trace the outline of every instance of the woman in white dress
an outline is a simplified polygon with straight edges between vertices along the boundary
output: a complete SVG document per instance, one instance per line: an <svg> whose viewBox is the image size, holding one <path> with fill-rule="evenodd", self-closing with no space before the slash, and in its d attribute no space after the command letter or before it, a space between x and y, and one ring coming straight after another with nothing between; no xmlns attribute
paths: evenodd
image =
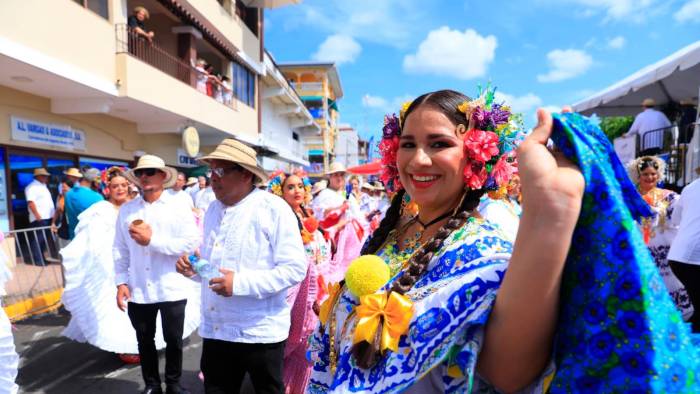
<svg viewBox="0 0 700 394"><path fill-rule="evenodd" d="M75 237L68 246L61 250L65 272L65 287L62 299L65 308L72 313L71 320L62 335L80 342L86 342L106 351L119 353L123 361L130 363L138 363L138 352L136 334L126 313L119 310L114 301L116 297L115 276L112 249L118 212L121 205L129 200L128 193L129 184L121 168L113 167L107 170L106 176L109 200L96 203L79 215ZM187 305L183 338L187 337L198 327L200 320L199 284L193 282ZM157 321L156 345L159 350L165 347L159 318Z"/></svg>
<svg viewBox="0 0 700 394"><path fill-rule="evenodd" d="M0 394L12 394L17 393L18 387L15 383L18 370L18 364L19 358L16 352L12 332L11 324L3 309L0 307ZM8 256L0 248L0 296L5 295L4 286L5 282L9 280L11 275ZM4 235L0 230L0 243L4 240Z"/></svg>

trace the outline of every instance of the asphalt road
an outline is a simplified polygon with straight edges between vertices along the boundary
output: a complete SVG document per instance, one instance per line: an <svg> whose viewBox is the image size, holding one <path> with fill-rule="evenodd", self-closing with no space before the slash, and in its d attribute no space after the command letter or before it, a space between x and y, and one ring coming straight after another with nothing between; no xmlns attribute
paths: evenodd
<svg viewBox="0 0 700 394"><path fill-rule="evenodd" d="M144 388L139 365L125 365L116 354L103 351L90 345L75 342L61 336L61 332L68 322L71 315L63 309L56 313L28 319L15 324L14 338L20 361L17 383L20 387L20 393L35 393L58 394L86 393L107 394L138 393ZM203 393L203 383L198 379L201 350L201 338L195 333L185 341L184 346L182 385L193 394ZM164 353L160 352L160 368L162 377L164 366ZM253 393L247 381L242 392Z"/></svg>

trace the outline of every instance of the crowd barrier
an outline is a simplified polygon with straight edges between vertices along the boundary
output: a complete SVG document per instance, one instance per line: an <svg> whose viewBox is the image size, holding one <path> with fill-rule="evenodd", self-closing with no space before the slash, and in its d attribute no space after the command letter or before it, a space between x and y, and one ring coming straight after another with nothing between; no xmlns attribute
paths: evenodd
<svg viewBox="0 0 700 394"><path fill-rule="evenodd" d="M4 233L4 240L0 244L0 248L9 259L12 277L4 286L5 292L2 296L2 306L11 321L18 321L31 316L53 311L61 306L61 297L64 286L63 269L58 252L61 246L59 240L48 226L14 230Z"/></svg>

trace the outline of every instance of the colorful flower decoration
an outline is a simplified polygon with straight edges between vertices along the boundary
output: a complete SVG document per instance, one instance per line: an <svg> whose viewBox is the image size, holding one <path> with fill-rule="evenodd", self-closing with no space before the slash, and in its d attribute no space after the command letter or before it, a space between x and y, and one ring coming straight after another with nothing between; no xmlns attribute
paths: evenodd
<svg viewBox="0 0 700 394"><path fill-rule="evenodd" d="M495 102L495 90L488 86L483 90L479 89L478 98L458 104L457 109L465 115L467 124L458 126L464 131L464 152L468 159L463 175L464 182L471 189L484 189L488 191L496 191L505 186L517 171L517 161L515 157L515 150L524 137L522 131L522 117L518 114L513 114L507 104ZM394 114L385 116L382 139L379 145L379 151L381 155L382 171L380 178L390 192L396 192L402 188L397 167L397 153L399 146L399 138L406 111L412 103L408 102L402 106L399 118Z"/></svg>
<svg viewBox="0 0 700 394"><path fill-rule="evenodd" d="M268 191L280 197L283 197L283 192L282 187L285 181L288 176L283 170L277 170L270 175L268 186ZM318 223L316 219L312 217L302 219L302 229L300 230L302 238L303 244L306 245L314 240L314 233L318 227ZM289 174L290 175L297 175L302 181L305 189L304 200L304 205L310 205L312 198L311 190L312 186L307 174L302 169L298 169Z"/></svg>

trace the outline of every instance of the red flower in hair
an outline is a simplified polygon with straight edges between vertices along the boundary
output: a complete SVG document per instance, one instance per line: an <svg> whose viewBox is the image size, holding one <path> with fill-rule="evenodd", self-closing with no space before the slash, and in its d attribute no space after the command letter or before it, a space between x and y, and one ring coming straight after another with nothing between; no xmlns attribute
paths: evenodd
<svg viewBox="0 0 700 394"><path fill-rule="evenodd" d="M484 164L476 161L471 161L467 163L464 169L463 176L464 181L467 186L472 189L478 189L482 188L487 179L488 175Z"/></svg>
<svg viewBox="0 0 700 394"><path fill-rule="evenodd" d="M476 129L471 129L466 134L464 141L464 149L470 159L484 163L490 160L493 156L498 155L499 151L498 145L499 139L497 134L493 132Z"/></svg>
<svg viewBox="0 0 700 394"><path fill-rule="evenodd" d="M389 138L383 138L379 145L379 150L381 155L382 171L380 175L380 180L392 191L398 190L402 188L399 178L397 164L397 153L399 146L399 136L394 136Z"/></svg>

